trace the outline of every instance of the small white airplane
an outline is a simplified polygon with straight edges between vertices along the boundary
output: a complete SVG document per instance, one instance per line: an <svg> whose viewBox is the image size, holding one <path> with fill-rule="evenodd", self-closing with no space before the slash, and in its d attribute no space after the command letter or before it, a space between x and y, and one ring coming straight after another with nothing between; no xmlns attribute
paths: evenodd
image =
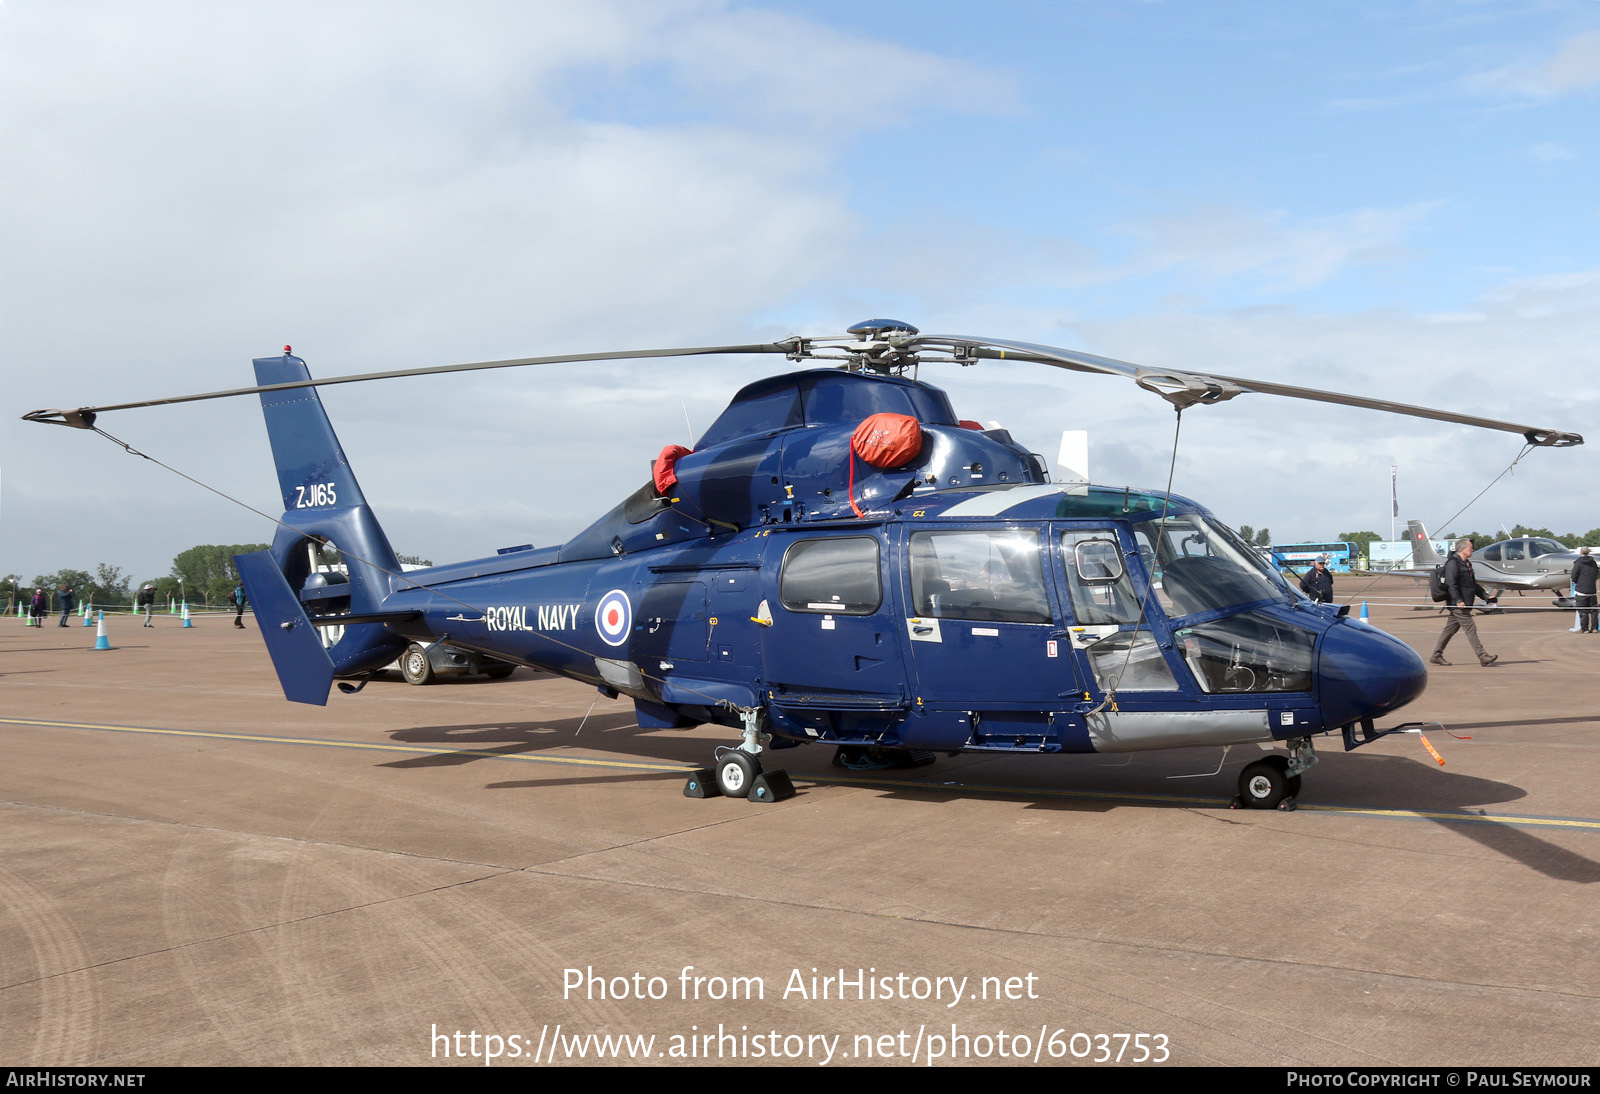
<svg viewBox="0 0 1600 1094"><path fill-rule="evenodd" d="M1568 590L1572 568L1579 555L1554 539L1530 536L1503 540L1475 549L1472 559L1475 577L1479 583L1494 592L1507 589L1521 592L1545 589L1556 591L1558 599ZM1421 520L1409 520L1408 531L1412 544L1414 568L1389 572L1425 577L1446 560L1434 547Z"/></svg>

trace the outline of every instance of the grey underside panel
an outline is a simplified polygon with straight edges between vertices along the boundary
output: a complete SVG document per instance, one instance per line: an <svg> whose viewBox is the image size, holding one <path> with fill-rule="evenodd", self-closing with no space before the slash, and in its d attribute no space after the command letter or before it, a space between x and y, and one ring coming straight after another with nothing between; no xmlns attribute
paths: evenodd
<svg viewBox="0 0 1600 1094"><path fill-rule="evenodd" d="M631 697L654 701L654 697L646 688L644 678L637 665L630 661L601 658L596 657L595 662L596 671L603 680L618 691Z"/></svg>
<svg viewBox="0 0 1600 1094"><path fill-rule="evenodd" d="M1118 712L1093 715L1088 718L1088 731L1095 750L1101 752L1133 751L1159 748L1242 743L1272 739L1265 710L1235 710L1230 711L1172 712Z"/></svg>

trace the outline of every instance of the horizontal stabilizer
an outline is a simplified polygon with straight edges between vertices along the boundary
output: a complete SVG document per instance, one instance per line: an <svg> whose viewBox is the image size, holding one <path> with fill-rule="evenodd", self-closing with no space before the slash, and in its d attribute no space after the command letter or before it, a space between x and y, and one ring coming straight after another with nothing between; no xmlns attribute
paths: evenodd
<svg viewBox="0 0 1600 1094"><path fill-rule="evenodd" d="M348 626L371 623L387 623L418 619L422 614L420 610L407 610L403 611L385 611L362 613L351 613L320 616L311 621L313 626L322 628Z"/></svg>
<svg viewBox="0 0 1600 1094"><path fill-rule="evenodd" d="M334 664L299 601L268 551L235 555L234 560L287 700L315 705L325 705L334 675Z"/></svg>

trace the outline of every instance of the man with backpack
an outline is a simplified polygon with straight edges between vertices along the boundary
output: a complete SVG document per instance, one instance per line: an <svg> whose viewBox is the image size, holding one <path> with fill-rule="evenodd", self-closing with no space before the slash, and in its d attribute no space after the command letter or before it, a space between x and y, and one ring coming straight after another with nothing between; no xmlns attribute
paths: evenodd
<svg viewBox="0 0 1600 1094"><path fill-rule="evenodd" d="M1462 538L1456 544L1456 550L1444 564L1442 576L1449 616L1430 659L1432 665L1449 666L1443 655L1445 648L1458 630L1465 632L1468 640L1481 665L1486 667L1498 661L1497 655L1487 653L1478 637L1471 607L1476 596L1492 604L1496 600L1476 581L1470 561L1475 546L1469 538Z"/></svg>

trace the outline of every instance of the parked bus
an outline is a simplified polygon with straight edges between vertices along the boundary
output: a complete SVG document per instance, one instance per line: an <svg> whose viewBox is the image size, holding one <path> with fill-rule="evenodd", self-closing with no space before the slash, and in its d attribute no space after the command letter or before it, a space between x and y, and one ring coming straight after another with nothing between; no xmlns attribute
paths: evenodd
<svg viewBox="0 0 1600 1094"><path fill-rule="evenodd" d="M1309 567L1317 557L1326 555L1329 571L1348 573L1357 562L1358 556L1355 545L1342 541L1313 543L1273 544L1270 549L1275 564L1281 568L1289 567L1302 572Z"/></svg>

